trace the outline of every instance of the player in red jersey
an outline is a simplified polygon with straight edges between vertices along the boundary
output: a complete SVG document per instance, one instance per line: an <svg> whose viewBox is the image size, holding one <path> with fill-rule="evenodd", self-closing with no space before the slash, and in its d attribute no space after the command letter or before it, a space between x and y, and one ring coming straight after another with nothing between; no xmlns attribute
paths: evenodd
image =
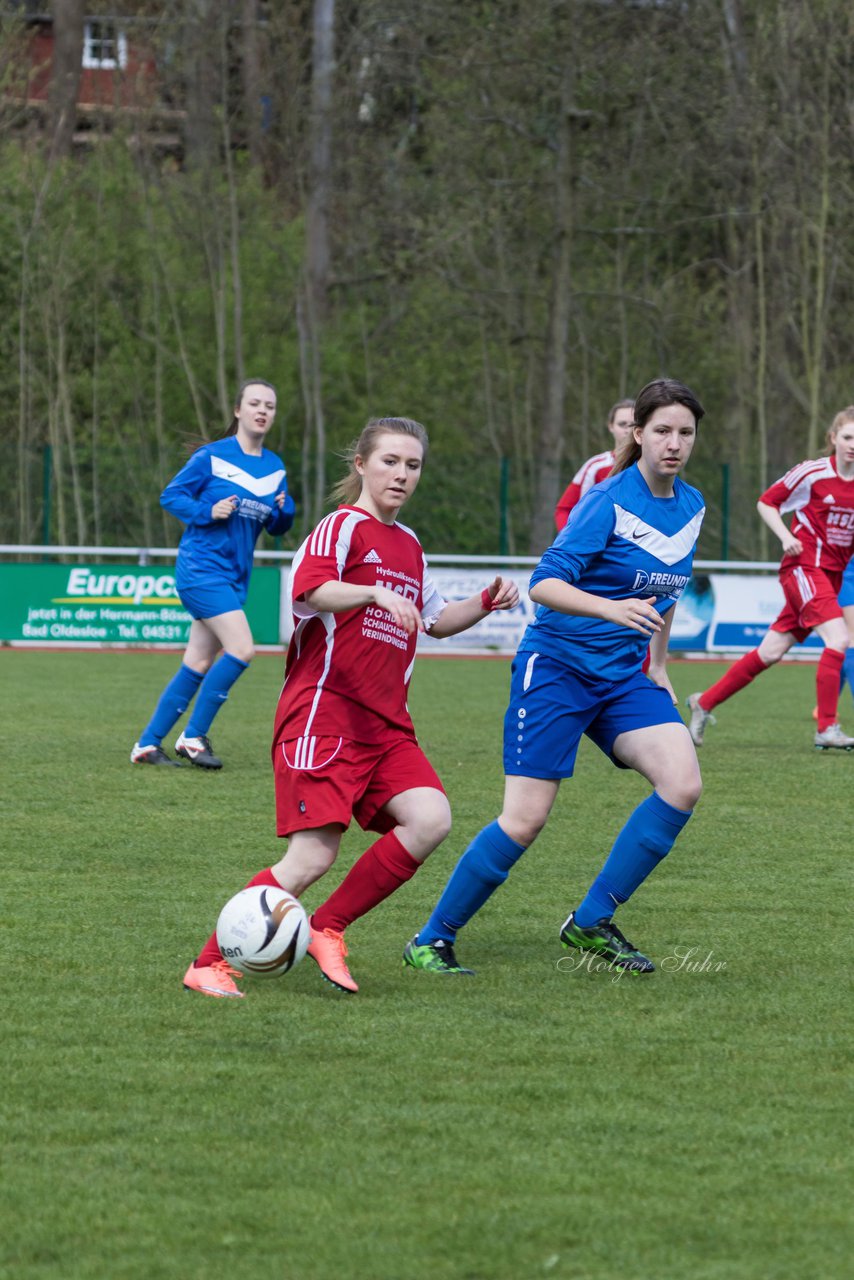
<svg viewBox="0 0 854 1280"><path fill-rule="evenodd" d="M829 432L830 456L800 463L765 491L757 504L760 516L781 541L783 552L779 575L785 598L785 606L758 646L738 660L710 689L687 698L691 713L689 728L695 745L701 746L713 709L749 683L815 630L825 644L816 672L817 724L814 741L816 748L854 749L854 739L844 734L837 720L840 678L848 642L847 627L837 598L854 543L854 418L844 412L836 416ZM782 517L789 512L794 513L790 529Z"/></svg>
<svg viewBox="0 0 854 1280"><path fill-rule="evenodd" d="M614 464L615 452L610 449L589 458L580 468L559 500L555 510L555 522L558 532L564 527L571 511L588 489L609 475ZM607 428L613 438L616 450L631 435L634 413L634 402L630 399L622 399L612 406L608 414Z"/></svg>
<svg viewBox="0 0 854 1280"><path fill-rule="evenodd" d="M350 472L334 492L343 505L322 520L294 557L289 588L294 626L275 723L273 753L278 834L289 839L284 858L248 882L284 888L298 897L333 865L350 818L381 836L355 863L340 885L312 915L309 953L331 985L346 993L359 990L346 964L345 928L406 882L450 831L450 808L440 780L418 744L406 702L419 631L441 638L467 630L495 609L512 609L520 598L515 583L497 577L482 591L466 600L446 602L435 588L418 538L396 518L419 481L427 445L426 429L408 418L371 419L352 449ZM243 996L213 934L183 979L186 988L215 996Z"/></svg>

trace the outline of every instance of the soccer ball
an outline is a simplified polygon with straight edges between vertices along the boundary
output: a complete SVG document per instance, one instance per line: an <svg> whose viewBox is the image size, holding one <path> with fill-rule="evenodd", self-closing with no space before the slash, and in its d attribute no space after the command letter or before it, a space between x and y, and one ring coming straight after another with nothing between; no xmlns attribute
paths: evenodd
<svg viewBox="0 0 854 1280"><path fill-rule="evenodd" d="M300 902L284 889L267 886L252 886L241 891L225 904L219 916L216 929L217 941L224 957L234 968L251 975L276 976L286 973L303 959L310 939L310 931L306 914Z"/></svg>

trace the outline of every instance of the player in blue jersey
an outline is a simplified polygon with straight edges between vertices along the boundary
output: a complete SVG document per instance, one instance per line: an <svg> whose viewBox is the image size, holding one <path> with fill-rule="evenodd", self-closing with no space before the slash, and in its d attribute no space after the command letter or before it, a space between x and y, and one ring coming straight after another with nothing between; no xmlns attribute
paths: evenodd
<svg viewBox="0 0 854 1280"><path fill-rule="evenodd" d="M453 954L457 932L487 900L544 827L563 779L572 775L581 734L586 734L617 766L635 769L652 784L653 791L630 816L587 894L561 927L559 938L566 947L594 953L614 967L634 973L651 973L655 966L615 927L612 917L669 852L701 794L701 779L694 746L679 715L664 664L674 605L690 579L693 556L704 513L702 495L678 477L690 457L704 410L694 394L681 382L662 378L647 385L636 399L633 433L617 456L613 473L584 496L532 575L529 594L538 609L521 642L512 667L510 703L504 722L505 793L502 814L475 837L455 868L428 922L404 949L404 966L440 973L467 973ZM648 644L652 653L648 677L641 669Z"/></svg>
<svg viewBox="0 0 854 1280"><path fill-rule="evenodd" d="M244 610L256 542L263 528L273 535L285 533L294 521L294 502L287 490L286 470L281 458L263 446L276 414L276 391L269 382L253 378L240 388L231 425L224 436L196 450L160 496L162 506L186 525L176 560L176 588L193 620L182 665L163 691L152 716L131 751L132 764L178 765L163 749L162 741L197 695L189 721L174 746L177 754L204 769L221 769L222 762L212 749L207 732L233 685L247 668L254 654L253 638Z"/></svg>

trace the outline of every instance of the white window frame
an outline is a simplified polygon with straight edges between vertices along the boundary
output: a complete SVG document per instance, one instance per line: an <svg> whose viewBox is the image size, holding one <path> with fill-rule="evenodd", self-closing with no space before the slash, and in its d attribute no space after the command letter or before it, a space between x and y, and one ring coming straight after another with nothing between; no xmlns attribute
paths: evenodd
<svg viewBox="0 0 854 1280"><path fill-rule="evenodd" d="M95 38L93 34L94 21L86 21L84 25L84 35L82 65L84 69L124 69L127 64L127 41L125 33L112 22L99 20L94 20L101 26L109 26L115 34L115 45L117 57L105 58L92 51L101 47L103 37Z"/></svg>

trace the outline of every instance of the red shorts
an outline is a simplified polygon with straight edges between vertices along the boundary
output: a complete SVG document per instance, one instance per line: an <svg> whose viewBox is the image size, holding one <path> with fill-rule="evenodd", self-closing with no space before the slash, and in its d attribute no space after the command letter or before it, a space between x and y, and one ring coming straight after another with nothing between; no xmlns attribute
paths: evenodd
<svg viewBox="0 0 854 1280"><path fill-rule="evenodd" d="M332 824L339 824L345 829L354 817L363 829L385 834L397 824L383 808L394 797L413 788L426 787L445 793L440 779L415 740L402 735L398 738L377 745L357 743L343 738L311 736L273 744L273 761L278 835L283 836Z"/></svg>
<svg viewBox="0 0 854 1280"><path fill-rule="evenodd" d="M786 601L783 609L771 627L774 631L793 634L798 643L802 643L818 625L843 616L837 599L843 574L839 571L830 571L797 565L780 575L780 581Z"/></svg>

